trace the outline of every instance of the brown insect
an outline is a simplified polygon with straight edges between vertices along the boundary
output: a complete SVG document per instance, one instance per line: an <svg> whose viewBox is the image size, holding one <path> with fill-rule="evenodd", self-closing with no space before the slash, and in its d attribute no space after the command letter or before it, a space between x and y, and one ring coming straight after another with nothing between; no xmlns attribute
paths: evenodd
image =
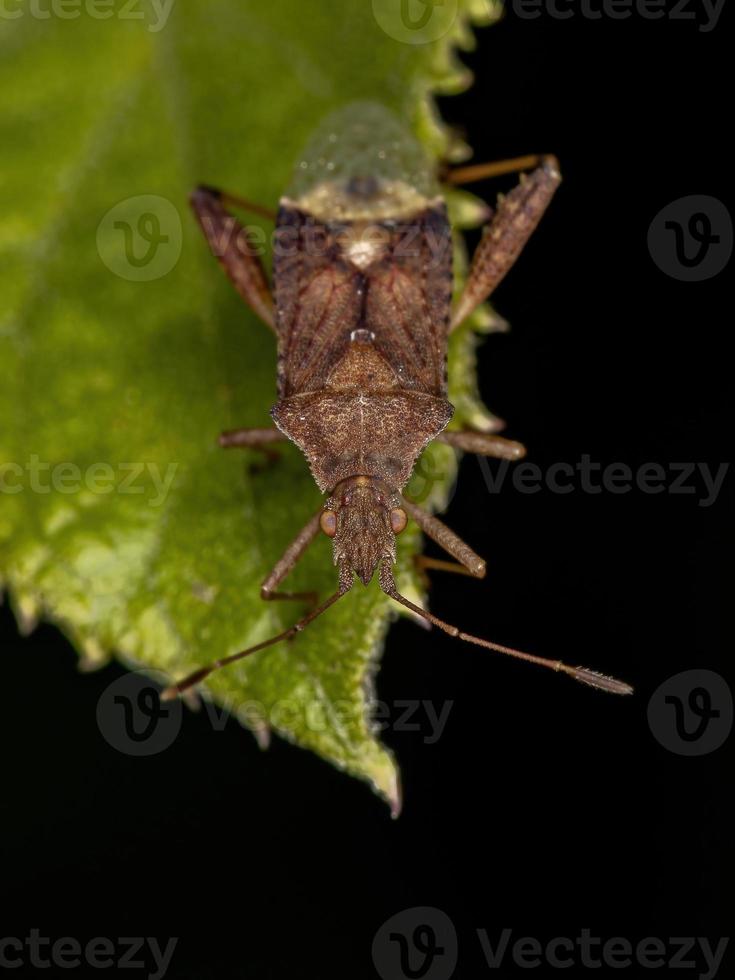
<svg viewBox="0 0 735 980"><path fill-rule="evenodd" d="M239 429L221 434L222 447L256 447L272 457L274 443L289 439L303 451L319 489L329 495L323 507L298 534L262 584L262 599L313 600L313 609L285 632L198 670L162 694L171 699L220 668L300 632L351 589L356 574L366 585L377 572L384 593L446 633L468 642L562 672L593 687L620 694L632 693L629 685L596 672L511 649L461 631L399 594L395 582L396 538L411 519L456 561L452 563L423 558L422 567L456 570L483 579L486 563L441 521L401 495L419 456L432 439L482 455L516 460L526 453L523 446L490 432L444 431L454 412L447 398L447 336L490 294L511 268L542 216L561 180L554 157L530 157L444 172L443 181L454 185L502 173L533 168L508 195L500 199L475 253L465 287L453 310L452 233L436 175L418 143L379 105L349 106L324 124L296 168L294 182L275 216L263 208L208 187L198 187L190 201L210 246L242 298L276 335L278 346L278 401L271 413L276 428ZM320 530L333 540L333 556L338 572L338 589L318 606L312 594L278 592L279 586ZM272 295L256 249L228 205L276 218Z"/></svg>

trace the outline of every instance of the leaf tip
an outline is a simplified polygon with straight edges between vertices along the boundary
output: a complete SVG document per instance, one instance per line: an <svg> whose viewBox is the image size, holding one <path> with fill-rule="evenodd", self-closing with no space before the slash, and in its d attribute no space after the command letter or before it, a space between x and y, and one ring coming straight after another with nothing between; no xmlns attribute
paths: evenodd
<svg viewBox="0 0 735 980"><path fill-rule="evenodd" d="M388 802L390 807L391 819L397 820L401 814L403 806L403 799L402 788L398 771L395 771L394 790L393 795L388 797Z"/></svg>

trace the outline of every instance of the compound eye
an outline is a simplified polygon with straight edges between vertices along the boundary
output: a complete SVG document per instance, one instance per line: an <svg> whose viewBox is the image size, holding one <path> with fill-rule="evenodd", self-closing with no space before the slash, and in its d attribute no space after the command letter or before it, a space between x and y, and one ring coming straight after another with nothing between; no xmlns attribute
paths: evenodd
<svg viewBox="0 0 735 980"><path fill-rule="evenodd" d="M390 523L394 534L400 534L405 528L407 524L407 516L405 511L401 508L393 508L390 513Z"/></svg>
<svg viewBox="0 0 735 980"><path fill-rule="evenodd" d="M320 522L321 530L330 538L335 536L337 527L337 520L336 513L331 510L326 510L321 513Z"/></svg>

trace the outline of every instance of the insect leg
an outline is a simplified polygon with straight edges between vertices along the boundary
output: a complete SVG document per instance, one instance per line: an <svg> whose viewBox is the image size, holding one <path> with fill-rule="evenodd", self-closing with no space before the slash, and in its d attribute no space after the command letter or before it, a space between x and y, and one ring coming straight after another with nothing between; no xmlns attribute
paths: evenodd
<svg viewBox="0 0 735 980"><path fill-rule="evenodd" d="M322 508L319 510L301 530L296 537L289 545L261 586L261 599L266 600L300 600L316 605L318 597L316 592L274 592L276 588L290 572L302 556L319 531Z"/></svg>
<svg viewBox="0 0 735 980"><path fill-rule="evenodd" d="M498 161L494 161L453 168L447 167L440 175L440 180L444 183L454 186L458 186L507 174L530 170L540 165L544 159L544 155L538 154L530 154L522 156Z"/></svg>
<svg viewBox="0 0 735 980"><path fill-rule="evenodd" d="M469 569L460 563L447 561L420 554L414 556L414 564L423 579L428 583L428 576L424 575L426 571L433 570L475 577Z"/></svg>
<svg viewBox="0 0 735 980"><path fill-rule="evenodd" d="M238 208L244 211L256 214L270 221L275 221L277 217L277 212L269 208L228 192L206 186L199 186L201 190L207 191L217 196L225 206Z"/></svg>
<svg viewBox="0 0 735 980"><path fill-rule="evenodd" d="M235 217L225 208L225 203L246 204L213 188L200 186L191 195L190 202L214 255L220 263L240 295L250 307L271 329L275 331L272 295L261 262L255 250L248 241L247 231ZM260 214L266 209L259 209Z"/></svg>
<svg viewBox="0 0 735 980"><path fill-rule="evenodd" d="M477 578L484 578L486 571L486 563L463 541L446 525L438 519L402 496L402 505L406 512L419 526L423 532L466 568L469 574Z"/></svg>
<svg viewBox="0 0 735 980"><path fill-rule="evenodd" d="M250 448L258 450L264 454L266 465L275 462L279 457L279 453L270 447L273 442L288 441L286 436L279 429L272 428L245 428L226 431L219 435L219 445L223 448Z"/></svg>
<svg viewBox="0 0 735 980"><path fill-rule="evenodd" d="M463 451L485 456L513 461L521 459L526 455L526 448L521 443L501 437L496 434L467 430L443 432L437 436L437 440Z"/></svg>
<svg viewBox="0 0 735 980"><path fill-rule="evenodd" d="M548 156L531 174L522 176L521 181L508 195L499 198L496 212L484 231L474 255L465 287L452 316L450 331L466 319L478 305L486 300L514 264L549 204L561 180L558 164L554 157Z"/></svg>
<svg viewBox="0 0 735 980"><path fill-rule="evenodd" d="M288 640L294 637L328 609L344 595L346 590L340 589L323 602L320 606L310 611L291 627L276 635L251 647L213 662L196 670L181 681L170 686L162 691L160 697L162 701L168 701L174 699L205 679L218 670L284 640Z"/></svg>

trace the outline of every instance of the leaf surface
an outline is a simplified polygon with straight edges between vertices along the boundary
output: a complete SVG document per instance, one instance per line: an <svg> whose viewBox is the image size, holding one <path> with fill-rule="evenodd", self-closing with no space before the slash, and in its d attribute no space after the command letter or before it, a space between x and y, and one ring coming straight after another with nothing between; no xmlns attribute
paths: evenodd
<svg viewBox="0 0 735 980"><path fill-rule="evenodd" d="M259 584L293 536L321 502L299 451L287 445L277 466L253 476L242 455L215 447L220 429L267 424L275 390L275 339L238 299L208 251L185 202L199 181L226 188L273 208L307 136L326 113L356 98L381 102L405 119L435 155L446 149L447 135L435 124L430 93L456 90L468 81L452 50L470 43L469 16L489 14L484 4L463 4L441 39L421 44L399 42L377 23L381 1L345 0L335 4L272 0L265 4L230 0L178 0L163 23L160 3L138 7L144 19L125 19L116 0L110 19L94 19L82 5L78 19L23 17L0 21L0 144L4 149L0 187L0 575L26 628L43 616L60 625L90 667L111 656L178 678L197 666L266 638L293 623L301 607L260 601ZM371 681L392 609L374 583L354 590L303 635L211 677L207 690L263 736L269 727L373 785L395 808L398 796L395 762L373 734L370 721ZM463 328L451 342L450 393L461 418L483 421L474 386L473 335ZM417 490L435 506L443 505L456 469L451 451L437 445L419 470ZM336 580L327 539L317 541L289 580L293 589L332 590ZM398 581L409 594L421 594L409 568L419 537L412 531L403 537Z"/></svg>

